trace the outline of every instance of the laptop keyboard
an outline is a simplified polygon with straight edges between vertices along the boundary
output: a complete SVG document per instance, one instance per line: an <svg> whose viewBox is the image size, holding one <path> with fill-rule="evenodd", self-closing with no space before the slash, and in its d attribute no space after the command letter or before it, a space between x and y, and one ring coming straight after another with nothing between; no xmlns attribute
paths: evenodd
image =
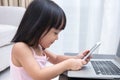
<svg viewBox="0 0 120 80"><path fill-rule="evenodd" d="M98 75L102 74L103 75L120 75L120 68L119 68L114 64L110 61L91 61L91 62L96 73Z"/></svg>

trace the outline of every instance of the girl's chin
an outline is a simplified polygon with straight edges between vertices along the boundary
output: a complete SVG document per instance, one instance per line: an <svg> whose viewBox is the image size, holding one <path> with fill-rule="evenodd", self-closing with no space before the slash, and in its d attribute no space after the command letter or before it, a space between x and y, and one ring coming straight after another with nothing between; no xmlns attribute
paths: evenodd
<svg viewBox="0 0 120 80"><path fill-rule="evenodd" d="M51 45L51 44L47 46L44 48L49 48Z"/></svg>
<svg viewBox="0 0 120 80"><path fill-rule="evenodd" d="M52 44L53 43L46 45L45 44L44 48L49 48Z"/></svg>
<svg viewBox="0 0 120 80"><path fill-rule="evenodd" d="M50 45L46 48L48 48L52 45Z"/></svg>

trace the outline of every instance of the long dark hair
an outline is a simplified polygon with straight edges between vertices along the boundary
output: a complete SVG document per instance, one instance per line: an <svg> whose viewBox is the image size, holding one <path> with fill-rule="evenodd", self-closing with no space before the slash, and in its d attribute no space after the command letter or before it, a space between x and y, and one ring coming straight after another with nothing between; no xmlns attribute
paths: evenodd
<svg viewBox="0 0 120 80"><path fill-rule="evenodd" d="M49 32L51 28L59 29L61 30L65 28L66 22L66 17L64 12L57 4L50 0L32 0L34 1L30 3L30 4L26 10L25 14L24 15L17 31L13 39L12 38L12 42L23 42L29 45L30 46L38 47L39 40L44 32L45 34L44 36Z"/></svg>

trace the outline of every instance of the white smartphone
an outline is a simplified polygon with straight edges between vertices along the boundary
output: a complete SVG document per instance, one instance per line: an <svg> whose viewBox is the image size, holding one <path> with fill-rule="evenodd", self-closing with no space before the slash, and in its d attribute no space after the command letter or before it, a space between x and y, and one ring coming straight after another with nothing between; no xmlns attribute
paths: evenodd
<svg viewBox="0 0 120 80"><path fill-rule="evenodd" d="M82 59L84 60L88 58L101 44L101 42L97 42L90 50L90 52Z"/></svg>

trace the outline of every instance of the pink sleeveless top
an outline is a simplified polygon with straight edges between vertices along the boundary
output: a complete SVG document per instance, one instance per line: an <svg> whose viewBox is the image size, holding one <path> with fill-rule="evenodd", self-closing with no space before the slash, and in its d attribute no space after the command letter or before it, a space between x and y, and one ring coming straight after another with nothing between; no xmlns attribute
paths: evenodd
<svg viewBox="0 0 120 80"><path fill-rule="evenodd" d="M11 60L10 61L10 76L11 80L33 80L27 73L24 69L23 67L18 67L13 64ZM35 59L40 66L41 67L43 68L43 66L44 68L46 64L48 59L44 53L44 56L40 56L36 55L36 54L33 48L31 48L33 53L33 55Z"/></svg>

